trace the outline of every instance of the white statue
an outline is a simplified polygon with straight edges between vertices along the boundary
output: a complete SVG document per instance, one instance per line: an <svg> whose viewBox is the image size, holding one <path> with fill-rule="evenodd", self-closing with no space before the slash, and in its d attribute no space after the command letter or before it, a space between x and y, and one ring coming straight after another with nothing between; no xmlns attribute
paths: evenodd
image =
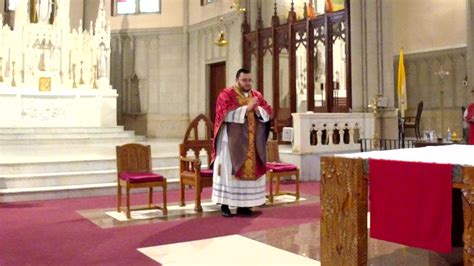
<svg viewBox="0 0 474 266"><path fill-rule="evenodd" d="M71 31L70 20L70 0L17 0L17 8L15 15L15 29L8 26L0 27L0 58L3 58L1 70L6 74L2 77L9 79L7 83L11 84L13 80L12 76L22 75L21 79L15 78L15 82L20 86L37 86L39 77L51 77L53 89L71 87L82 78L88 82L82 87L110 88L110 31L107 14L104 8L104 0L101 0L98 12L98 16L95 23L91 23L91 31L83 31L82 27L83 21L79 21L79 27ZM94 74L101 80L96 80L98 84L94 84L94 79L89 78ZM75 80L70 74L72 70L76 72ZM50 20L54 16L54 22L50 25ZM3 17L0 13L0 22ZM84 70L81 76L80 70Z"/></svg>
<svg viewBox="0 0 474 266"><path fill-rule="evenodd" d="M53 4L51 0L38 0L36 9L37 13L38 21L44 23L49 23L49 18L50 20L52 9L52 4Z"/></svg>
<svg viewBox="0 0 474 266"><path fill-rule="evenodd" d="M107 77L107 57L104 45L102 45L100 46L99 55L99 78L103 78Z"/></svg>
<svg viewBox="0 0 474 266"><path fill-rule="evenodd" d="M52 67L52 71L60 71L61 61L61 53L59 49L58 48L54 48L53 52L51 54L52 59L51 60L53 64Z"/></svg>

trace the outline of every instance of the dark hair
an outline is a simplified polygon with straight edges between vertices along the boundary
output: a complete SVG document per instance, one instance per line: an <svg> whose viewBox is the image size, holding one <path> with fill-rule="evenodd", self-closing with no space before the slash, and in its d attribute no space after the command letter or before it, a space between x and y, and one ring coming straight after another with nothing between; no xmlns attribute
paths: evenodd
<svg viewBox="0 0 474 266"><path fill-rule="evenodd" d="M251 71L245 68L241 68L237 71L236 75L236 79L238 79L241 73L248 74L252 73L250 72Z"/></svg>

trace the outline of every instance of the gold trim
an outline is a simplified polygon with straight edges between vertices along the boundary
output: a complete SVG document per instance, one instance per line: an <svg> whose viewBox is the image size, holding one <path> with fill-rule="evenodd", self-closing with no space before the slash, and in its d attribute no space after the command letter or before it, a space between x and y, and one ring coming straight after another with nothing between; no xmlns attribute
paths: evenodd
<svg viewBox="0 0 474 266"><path fill-rule="evenodd" d="M252 111L247 111L247 115L249 130L248 148L246 156L247 158L244 163L242 169L242 176L239 178L246 180L255 180L256 174L256 167L257 163L256 158L255 137L256 123L253 109ZM234 89L237 94L237 99L240 106L246 106L250 101L252 96L250 90L248 96L245 96L243 92L239 86L235 84Z"/></svg>
<svg viewBox="0 0 474 266"><path fill-rule="evenodd" d="M51 78L49 77L40 77L39 80L39 91L45 92L47 91L51 91Z"/></svg>

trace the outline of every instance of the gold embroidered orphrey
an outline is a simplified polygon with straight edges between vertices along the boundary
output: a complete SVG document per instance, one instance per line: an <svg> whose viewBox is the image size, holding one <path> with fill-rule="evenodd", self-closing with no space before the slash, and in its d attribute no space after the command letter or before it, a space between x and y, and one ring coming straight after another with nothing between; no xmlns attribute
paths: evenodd
<svg viewBox="0 0 474 266"><path fill-rule="evenodd" d="M256 157L255 138L256 122L253 109L252 111L247 111L248 124L249 132L248 144L248 148L245 161L242 170L240 178L244 180L254 180L256 172L256 163L257 165ZM233 88L237 95L237 99L240 106L244 106L248 104L252 98L252 94L250 91L247 96L243 93L242 89L238 86L236 84Z"/></svg>

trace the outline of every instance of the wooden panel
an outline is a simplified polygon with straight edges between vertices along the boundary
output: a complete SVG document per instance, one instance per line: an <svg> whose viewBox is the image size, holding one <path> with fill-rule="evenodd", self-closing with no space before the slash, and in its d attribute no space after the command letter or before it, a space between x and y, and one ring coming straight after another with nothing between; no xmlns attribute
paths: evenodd
<svg viewBox="0 0 474 266"><path fill-rule="evenodd" d="M262 41L262 37L259 32L260 30L257 29L257 36L256 41L257 39L256 45L257 43L256 50L256 59L257 63L256 70L256 80L257 78L256 85L256 89L264 95L264 91L263 89L264 84L263 80L264 76L263 67L263 54Z"/></svg>
<svg viewBox="0 0 474 266"><path fill-rule="evenodd" d="M273 27L272 34L272 52L273 50L272 59L272 90L273 98L272 96L273 103L272 103L274 114L275 117L277 112L280 108L279 105L280 93L279 95L280 88L279 84L280 80L279 71L280 67L279 60L280 51L279 46L279 37L276 29L274 28Z"/></svg>
<svg viewBox="0 0 474 266"><path fill-rule="evenodd" d="M288 64L289 70L288 68L289 78L289 86L288 84L290 99L290 109L292 113L296 113L297 112L296 103L296 34L294 30L294 28L290 22L289 27L288 52L289 56L288 60Z"/></svg>
<svg viewBox="0 0 474 266"><path fill-rule="evenodd" d="M474 265L474 215L474 167L463 167L463 183L468 187L463 189L462 190L463 197L464 229L463 239L464 241L464 255L463 253L464 261L464 265Z"/></svg>
<svg viewBox="0 0 474 266"><path fill-rule="evenodd" d="M367 265L368 232L367 227L367 185L368 177L363 174L363 160L332 157L321 157L321 264L326 265ZM463 236L464 244L464 265L474 265L474 167L463 167L463 184L456 183L452 186L462 188L464 220L464 232Z"/></svg>
<svg viewBox="0 0 474 266"><path fill-rule="evenodd" d="M215 106L217 97L219 93L226 85L226 63L224 62L218 62L220 63L211 64L210 67L210 84L209 82L210 89L209 87L210 93L209 110L211 121L214 121L215 117Z"/></svg>
<svg viewBox="0 0 474 266"><path fill-rule="evenodd" d="M363 175L363 159L354 159L331 157L321 157L321 261L322 265L367 265L367 259L368 237L367 228L367 177Z"/></svg>
<svg viewBox="0 0 474 266"><path fill-rule="evenodd" d="M131 143L120 146L116 146L116 150L117 170L118 173L125 172L152 172L151 157L151 149L149 145L143 145L135 143Z"/></svg>
<svg viewBox="0 0 474 266"><path fill-rule="evenodd" d="M345 18L346 30L346 81L347 99L347 103L346 105L347 111L348 113L351 108L352 110L352 73L351 50L351 35L350 12L350 1L346 1L345 5L346 13Z"/></svg>
<svg viewBox="0 0 474 266"><path fill-rule="evenodd" d="M248 68L251 64L251 55L255 55L256 63L257 88L261 91L264 86L263 76L263 58L268 51L273 53L273 79L272 94L274 101L274 110L277 114L280 108L286 108L286 106L280 107L278 94L280 94L279 81L281 77L277 74L280 70L278 55L286 48L288 55L288 93L291 112L296 112L297 95L296 88L296 49L301 45L314 47L308 51L306 57L308 70L313 70L307 74L307 80L314 80L314 48L315 42L320 41L325 42L325 61L326 83L324 87L326 97L321 106L315 108L314 97L314 91L322 88L315 88L314 84L308 85L307 104L307 109L319 112L348 112L352 104L350 53L350 15L349 0L345 0L345 9L339 11L322 14L310 19L305 18L297 20L292 2L286 24L280 25L275 3L271 26L265 29L262 25L261 8L258 9L258 16L256 24L256 31L250 33L245 13L242 26L244 39L243 51L244 65ZM347 92L346 97L333 96L333 84L332 33L343 37L346 43L345 88ZM341 24L340 30L333 30L333 24ZM311 30L318 27L316 32ZM333 98L338 101L333 102Z"/></svg>
<svg viewBox="0 0 474 266"><path fill-rule="evenodd" d="M314 64L314 57L315 59L314 52L315 42L313 41L307 42L306 57L306 62L307 70L306 74L307 86L307 111L313 111L315 106L314 101ZM314 29L313 24L308 21L306 27L307 36L307 40L314 40Z"/></svg>

